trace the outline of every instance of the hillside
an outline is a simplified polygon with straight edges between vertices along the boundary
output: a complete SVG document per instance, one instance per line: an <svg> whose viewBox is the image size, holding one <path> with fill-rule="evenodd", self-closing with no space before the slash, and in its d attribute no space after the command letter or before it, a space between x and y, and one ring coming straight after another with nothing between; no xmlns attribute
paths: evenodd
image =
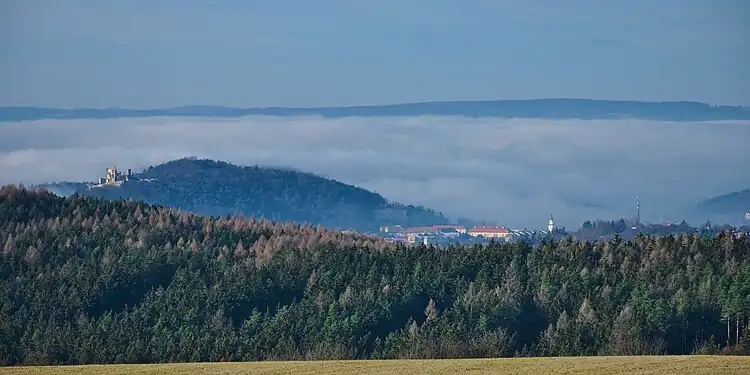
<svg viewBox="0 0 750 375"><path fill-rule="evenodd" d="M288 221L318 224L331 228L377 231L380 225L387 224L418 225L447 223L447 219L440 214L421 207L392 204L378 194L330 179L299 171L257 167L242 167L223 162L185 158L148 168L136 176L136 180L127 182L120 187L108 187L77 190L81 195L109 199L129 199L173 207L203 215L220 216L239 214L250 217L263 217L278 221ZM54 191L63 188L58 183L45 186ZM387 209L402 213L402 215L387 214Z"/></svg>
<svg viewBox="0 0 750 375"><path fill-rule="evenodd" d="M726 353L750 354L750 240L728 236L640 237L634 240L590 243L571 241L547 242L536 248L523 243L454 246L444 249L421 246L405 247L385 244L374 238L302 226L236 218L208 218L139 203L77 197L59 198L48 192L5 187L0 192L0 365L197 362L317 359L395 359L530 356L566 356L719 353L724 345Z"/></svg>
<svg viewBox="0 0 750 375"><path fill-rule="evenodd" d="M697 208L701 213L712 214L731 214L741 216L750 211L750 188L744 190L730 193L714 197L699 203Z"/></svg>
<svg viewBox="0 0 750 375"><path fill-rule="evenodd" d="M696 102L651 102L556 98L550 99L480 101L453 101L341 107L292 108L278 107L248 108L235 108L216 106L189 106L172 108L143 110L115 108L103 109L82 108L76 109L64 109L33 107L0 107L0 122L48 119L95 119L156 117L169 116L194 117L237 117L255 115L280 116L295 116L352 117L423 116L427 115L444 116L561 119L610 119L633 118L673 121L750 120L750 109L744 107L728 106L712 106L708 104Z"/></svg>
<svg viewBox="0 0 750 375"><path fill-rule="evenodd" d="M62 182L57 182L42 184L38 185L38 187L42 187L59 196L66 197L84 191L91 184L82 182L60 181Z"/></svg>

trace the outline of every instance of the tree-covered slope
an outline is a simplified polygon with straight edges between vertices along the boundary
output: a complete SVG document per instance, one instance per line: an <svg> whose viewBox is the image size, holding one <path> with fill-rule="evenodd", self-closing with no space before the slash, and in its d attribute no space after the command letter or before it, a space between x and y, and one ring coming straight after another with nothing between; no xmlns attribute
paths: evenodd
<svg viewBox="0 0 750 375"><path fill-rule="evenodd" d="M245 216L262 217L279 221L289 221L319 224L332 228L366 230L376 230L383 224L421 225L446 223L447 219L440 214L422 207L392 204L380 195L361 188L311 174L292 170L257 167L242 167L219 161L185 158L150 167L135 176L140 180L125 183L120 187L93 188L79 191L81 195L112 199L130 199L183 209L203 215L222 216L229 214L241 214ZM390 208L404 213L403 218L383 218L382 211Z"/></svg>
<svg viewBox="0 0 750 375"><path fill-rule="evenodd" d="M46 193L4 187L0 191L0 364L197 362L281 359L478 357L524 355L563 356L586 355L712 353L729 344L734 352L750 354L750 240L723 234L715 237L638 237L634 241L584 242L547 242L535 248L523 243L438 248L421 246L404 247L385 244L373 238L296 225L241 218L207 218L136 202L114 201L76 197L62 198Z"/></svg>
<svg viewBox="0 0 750 375"><path fill-rule="evenodd" d="M698 208L702 213L706 213L731 214L740 215L750 211L750 188L744 190L730 193L714 197L699 203Z"/></svg>

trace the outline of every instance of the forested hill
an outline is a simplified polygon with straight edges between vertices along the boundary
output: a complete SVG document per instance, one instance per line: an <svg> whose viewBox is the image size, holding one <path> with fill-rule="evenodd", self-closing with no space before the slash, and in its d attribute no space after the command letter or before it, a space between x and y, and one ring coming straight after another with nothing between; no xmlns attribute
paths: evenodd
<svg viewBox="0 0 750 375"><path fill-rule="evenodd" d="M142 181L125 182L121 187L107 187L78 190L81 195L112 199L130 199L178 208L203 215L218 216L241 214L245 216L262 217L278 221L291 221L318 224L331 228L376 231L382 224L422 225L447 223L447 219L441 214L422 207L389 203L380 195L361 188L311 174L292 170L265 168L256 166L244 167L218 161L185 158L150 167L135 176Z"/></svg>
<svg viewBox="0 0 750 375"><path fill-rule="evenodd" d="M740 216L750 212L750 188L743 190L717 196L699 203L698 210L703 213L720 214L732 214Z"/></svg>
<svg viewBox="0 0 750 375"><path fill-rule="evenodd" d="M713 353L721 352L750 354L750 240L731 236L638 237L633 242L546 242L535 248L522 243L440 247L387 245L372 238L289 224L238 218L207 218L139 203L78 197L60 198L49 193L3 187L0 196L0 365L20 364L127 363L267 360L272 359L412 358L466 357Z"/></svg>

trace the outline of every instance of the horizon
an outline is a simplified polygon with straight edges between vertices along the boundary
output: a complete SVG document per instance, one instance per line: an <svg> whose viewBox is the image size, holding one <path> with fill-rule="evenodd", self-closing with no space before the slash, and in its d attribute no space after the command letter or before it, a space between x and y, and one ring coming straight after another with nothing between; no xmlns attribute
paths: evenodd
<svg viewBox="0 0 750 375"><path fill-rule="evenodd" d="M196 107L194 108L207 107L241 109L285 108L292 109L313 109L336 108L380 107L406 105L427 104L460 103L478 103L550 101L583 101L617 103L638 103L661 104L696 104L707 105L711 107L750 108L750 104L746 105L736 105L688 100L663 100L655 101L631 99L624 99L620 100L579 97L536 97L532 98L500 99L454 100L440 100L420 101L398 102L364 103L344 105L320 106L250 106L244 107L219 104L195 103L163 107L60 107L25 105L12 106L0 105L0 108L30 108L72 110L90 109L97 110L156 110L185 108Z"/></svg>

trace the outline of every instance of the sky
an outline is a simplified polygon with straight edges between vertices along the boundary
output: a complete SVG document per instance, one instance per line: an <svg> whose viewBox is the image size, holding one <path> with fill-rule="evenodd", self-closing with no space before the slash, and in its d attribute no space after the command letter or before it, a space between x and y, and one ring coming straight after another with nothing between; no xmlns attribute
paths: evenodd
<svg viewBox="0 0 750 375"><path fill-rule="evenodd" d="M98 120L49 120L0 124L0 185L21 182L28 184L65 180L92 181L103 175L106 167L138 170L173 159L190 156L222 160L238 164L292 167L376 191L388 199L433 208L453 219L466 217L477 220L494 220L509 227L543 229L551 213L558 224L577 230L585 220L612 220L635 215L636 196L640 195L643 219L652 222L689 220L693 225L703 224L681 212L702 200L750 186L748 140L750 136L750 121L707 122L661 122L646 120L557 120L442 117L360 118L327 119L316 117L249 117L228 119L166 118Z"/></svg>
<svg viewBox="0 0 750 375"><path fill-rule="evenodd" d="M17 106L154 108L199 104L235 106L334 106L448 100L513 99L559 97L636 100L695 100L713 104L750 105L750 2L743 0L473 0L381 0L377 1L321 0L228 1L162 0L103 1L99 0L7 0L0 2L0 105Z"/></svg>

